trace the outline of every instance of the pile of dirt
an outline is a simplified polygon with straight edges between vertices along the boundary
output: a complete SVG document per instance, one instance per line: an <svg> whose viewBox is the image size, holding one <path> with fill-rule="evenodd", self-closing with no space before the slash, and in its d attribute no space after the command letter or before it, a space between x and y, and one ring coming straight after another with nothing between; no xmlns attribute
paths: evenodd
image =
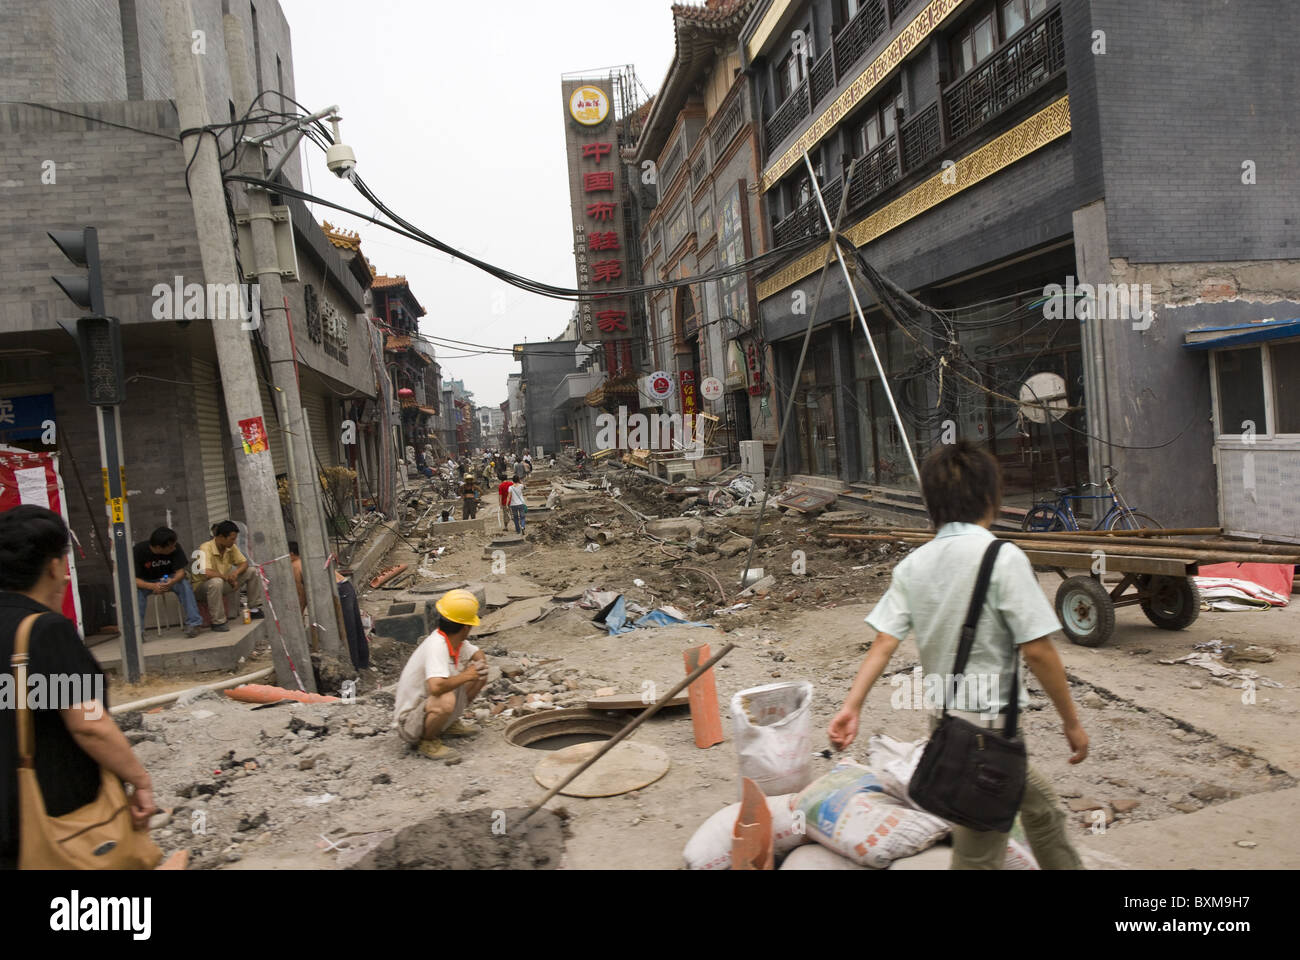
<svg viewBox="0 0 1300 960"><path fill-rule="evenodd" d="M421 869L466 870L558 869L568 835L567 823L560 815L548 810L541 810L528 821L522 822L528 808L516 807L502 810L483 808L461 813L445 812L401 830L349 868L363 870Z"/></svg>

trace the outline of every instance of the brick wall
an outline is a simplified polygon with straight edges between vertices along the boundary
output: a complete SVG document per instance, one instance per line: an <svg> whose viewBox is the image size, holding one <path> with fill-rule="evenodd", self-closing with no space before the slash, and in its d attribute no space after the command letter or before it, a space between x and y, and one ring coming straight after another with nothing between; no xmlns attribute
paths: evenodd
<svg viewBox="0 0 1300 960"><path fill-rule="evenodd" d="M1218 0L1188 0L1175 4L1135 4L1122 0L1089 0L1092 28L1106 31L1108 54L1096 60L1096 78L1111 257L1164 262L1295 258L1300 217L1300 154L1295 150L1296 92L1300 87L1300 59L1296 57L1295 38L1300 35L1300 7L1289 0L1258 0L1246 6ZM1242 162L1256 162L1257 184L1242 185Z"/></svg>

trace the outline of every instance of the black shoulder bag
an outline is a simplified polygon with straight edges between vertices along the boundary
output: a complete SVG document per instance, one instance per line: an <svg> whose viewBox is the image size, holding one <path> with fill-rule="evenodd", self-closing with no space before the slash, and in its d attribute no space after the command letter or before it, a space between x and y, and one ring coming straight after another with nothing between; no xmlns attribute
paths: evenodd
<svg viewBox="0 0 1300 960"><path fill-rule="evenodd" d="M1019 700L1017 651L1004 733L984 728L949 714L947 696L951 686L945 684L945 703L941 721L930 738L908 787L909 797L923 809L946 820L979 831L1009 832L1020 807L1026 783L1027 757L1024 743L1017 735ZM977 624L985 599L997 553L1006 542L998 539L988 547L981 564L952 672L954 678L962 675L974 642Z"/></svg>

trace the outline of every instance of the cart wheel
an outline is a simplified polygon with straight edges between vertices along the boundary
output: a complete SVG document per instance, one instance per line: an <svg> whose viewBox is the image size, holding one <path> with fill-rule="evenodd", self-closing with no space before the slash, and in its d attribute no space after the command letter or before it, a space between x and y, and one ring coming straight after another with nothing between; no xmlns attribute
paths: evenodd
<svg viewBox="0 0 1300 960"><path fill-rule="evenodd" d="M1176 577L1160 575L1152 575L1138 578L1138 587L1145 596L1140 605L1147 618L1157 627L1168 630L1182 630L1198 619L1200 611L1200 594L1191 577Z"/></svg>
<svg viewBox="0 0 1300 960"><path fill-rule="evenodd" d="M1055 600L1056 612L1066 635L1074 644L1090 647L1100 646L1108 640L1113 632L1115 623L1115 611L1110 596L1100 582L1088 576L1078 576L1065 580L1058 589Z"/></svg>

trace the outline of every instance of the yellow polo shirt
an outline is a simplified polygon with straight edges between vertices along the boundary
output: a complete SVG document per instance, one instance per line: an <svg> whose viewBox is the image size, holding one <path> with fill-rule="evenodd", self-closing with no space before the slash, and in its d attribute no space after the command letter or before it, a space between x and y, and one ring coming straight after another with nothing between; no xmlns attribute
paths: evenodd
<svg viewBox="0 0 1300 960"><path fill-rule="evenodd" d="M202 555L200 569L206 571L204 575L193 577L197 582L206 579L206 574L214 571L224 576L247 561L235 544L222 553L212 539L201 544L198 549Z"/></svg>

